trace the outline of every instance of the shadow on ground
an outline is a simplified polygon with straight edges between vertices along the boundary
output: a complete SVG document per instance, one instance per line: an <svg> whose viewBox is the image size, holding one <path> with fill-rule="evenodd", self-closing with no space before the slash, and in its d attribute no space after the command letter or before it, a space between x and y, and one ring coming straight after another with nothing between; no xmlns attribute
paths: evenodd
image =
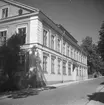
<svg viewBox="0 0 104 105"><path fill-rule="evenodd" d="M99 85L104 85L104 82L103 82Z"/></svg>
<svg viewBox="0 0 104 105"><path fill-rule="evenodd" d="M88 95L89 102L90 101L92 100L97 101L103 103L104 103L104 92L102 91L101 93L101 91L104 87L104 86L98 91L100 92L96 92L91 95ZM104 82L103 82L101 83L100 84L100 85L104 85Z"/></svg>
<svg viewBox="0 0 104 105"><path fill-rule="evenodd" d="M93 95L88 95L88 97L89 101L94 100L94 101L98 101L102 103L104 103L104 92L99 92L95 93L91 94Z"/></svg>
<svg viewBox="0 0 104 105"><path fill-rule="evenodd" d="M21 91L17 91L11 92L13 91L2 93L0 94L0 98L4 96L7 96L7 98L17 99L20 98L26 98L30 96L38 95L40 91L47 90L56 89L56 87L52 86L46 86L46 87L38 89L31 88L22 90Z"/></svg>

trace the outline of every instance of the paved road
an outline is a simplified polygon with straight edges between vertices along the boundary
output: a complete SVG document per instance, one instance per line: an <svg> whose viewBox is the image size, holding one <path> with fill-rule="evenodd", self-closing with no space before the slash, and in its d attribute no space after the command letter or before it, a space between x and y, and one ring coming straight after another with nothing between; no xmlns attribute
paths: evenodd
<svg viewBox="0 0 104 105"><path fill-rule="evenodd" d="M88 101L88 95L90 95L95 92L98 87L99 87L100 83L104 82L104 76L103 78L95 79L94 80L86 81L82 82L69 85L64 87L48 90L42 91L38 93L40 94L35 95L31 94L28 96L24 98L15 98L17 99L9 98L1 99L0 101L0 105L85 105Z"/></svg>

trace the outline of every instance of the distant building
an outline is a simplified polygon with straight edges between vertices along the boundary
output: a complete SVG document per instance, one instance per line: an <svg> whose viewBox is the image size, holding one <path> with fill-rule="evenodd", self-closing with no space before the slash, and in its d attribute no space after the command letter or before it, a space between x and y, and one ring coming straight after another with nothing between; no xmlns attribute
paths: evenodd
<svg viewBox="0 0 104 105"><path fill-rule="evenodd" d="M36 46L37 49L39 53L39 55L41 62L41 66L44 73L44 76L48 84L56 83L61 82L73 80L83 80L88 78L87 63L87 57L85 53L85 52L82 51L81 47L77 44L77 40L61 25L58 25L54 23L51 19L44 14L44 13L37 9L21 3L11 0L1 0L0 3L0 45L1 45L16 32L19 33L25 34L26 36L25 40L23 41L24 45L21 47L24 49L28 49L29 53L31 53L31 51L30 49L35 46Z"/></svg>

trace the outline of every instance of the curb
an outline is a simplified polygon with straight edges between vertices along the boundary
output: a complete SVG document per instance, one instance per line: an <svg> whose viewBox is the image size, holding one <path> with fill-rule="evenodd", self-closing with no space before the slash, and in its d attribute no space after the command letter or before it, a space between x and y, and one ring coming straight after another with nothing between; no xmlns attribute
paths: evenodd
<svg viewBox="0 0 104 105"><path fill-rule="evenodd" d="M73 84L80 83L86 81L88 81L101 78L104 76L101 77L96 78L92 78L83 80L76 81L66 82L57 84L47 85L48 86L52 87L50 86L54 87L57 87L58 88L62 87Z"/></svg>

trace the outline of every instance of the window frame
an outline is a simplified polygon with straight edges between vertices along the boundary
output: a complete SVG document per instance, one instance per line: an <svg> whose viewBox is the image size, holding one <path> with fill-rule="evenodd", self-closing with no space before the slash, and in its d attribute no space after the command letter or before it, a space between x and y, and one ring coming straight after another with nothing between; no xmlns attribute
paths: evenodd
<svg viewBox="0 0 104 105"><path fill-rule="evenodd" d="M9 17L9 7L5 6L7 7L3 7L1 10L1 18L4 19ZM5 18L4 16L6 15L3 15L3 10L6 9L8 10L7 16Z"/></svg>
<svg viewBox="0 0 104 105"><path fill-rule="evenodd" d="M58 74L61 74L61 61L62 60L58 59Z"/></svg>
<svg viewBox="0 0 104 105"><path fill-rule="evenodd" d="M71 62L68 62L68 75L71 75ZM70 66L69 67L69 65L70 65ZM69 73L69 71L70 71L70 72Z"/></svg>
<svg viewBox="0 0 104 105"><path fill-rule="evenodd" d="M5 42L7 39L8 30L6 29L0 29L0 32L5 32L6 30L6 39ZM3 45L2 42L1 45Z"/></svg>
<svg viewBox="0 0 104 105"><path fill-rule="evenodd" d="M43 45L47 47L48 47L48 35L49 31L47 29L43 29ZM44 31L48 32L47 33L46 35L47 37L47 41L45 43L47 44L44 44Z"/></svg>
<svg viewBox="0 0 104 105"><path fill-rule="evenodd" d="M44 73L48 73L47 69L47 65L48 61L46 60L48 60L48 56L44 55L43 56L43 71ZM44 59L45 57L45 61L44 63Z"/></svg>
<svg viewBox="0 0 104 105"><path fill-rule="evenodd" d="M66 61L63 61L63 75L66 75Z"/></svg>
<svg viewBox="0 0 104 105"><path fill-rule="evenodd" d="M51 49L55 50L55 35L52 34L51 37ZM52 39L53 36L53 41ZM52 42L53 42L53 43L52 44Z"/></svg>
<svg viewBox="0 0 104 105"><path fill-rule="evenodd" d="M55 58L53 57L51 57L51 74L55 74Z"/></svg>

